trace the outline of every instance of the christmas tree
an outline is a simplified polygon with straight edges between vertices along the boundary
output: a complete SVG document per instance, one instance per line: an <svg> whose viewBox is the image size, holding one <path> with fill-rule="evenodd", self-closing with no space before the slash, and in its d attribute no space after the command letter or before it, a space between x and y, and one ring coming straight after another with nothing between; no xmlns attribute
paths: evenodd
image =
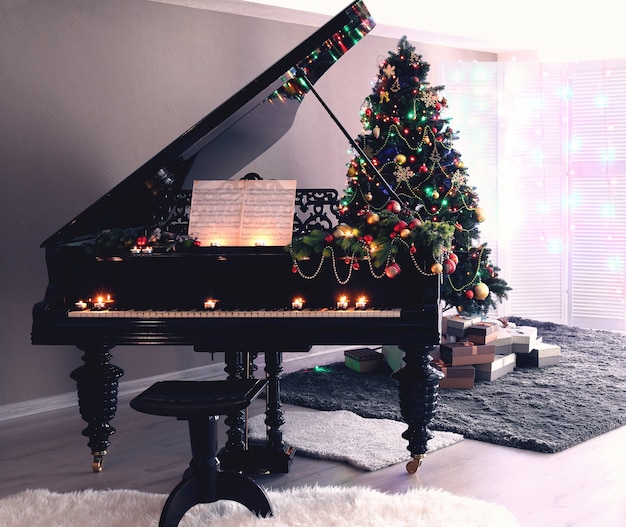
<svg viewBox="0 0 626 527"><path fill-rule="evenodd" d="M460 313L483 314L505 297L510 288L498 275L499 269L489 261L490 250L485 243L479 243L480 236L479 225L485 218L475 188L468 185L468 171L452 143L459 137L449 125L450 119L441 116L447 107L447 100L439 95L444 86L431 87L426 79L430 68L404 36L398 43L398 49L379 64L379 71L371 94L366 98L361 110L362 133L356 138L357 151L349 164L346 187L340 206L345 223L356 228L358 232L366 232L368 226L377 225L375 245L384 259L398 247L397 238L411 239L409 249L416 243L435 245L443 240L433 240L431 236L445 236L444 231L435 226L451 226L454 234L451 244L441 243L439 253L432 251L436 259L429 272L443 275L441 296L445 309L455 307Z"/></svg>

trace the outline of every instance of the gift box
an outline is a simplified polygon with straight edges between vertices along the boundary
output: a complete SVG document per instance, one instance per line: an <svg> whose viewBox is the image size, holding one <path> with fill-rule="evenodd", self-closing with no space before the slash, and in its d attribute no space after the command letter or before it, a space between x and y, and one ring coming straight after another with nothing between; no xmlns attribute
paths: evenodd
<svg viewBox="0 0 626 527"><path fill-rule="evenodd" d="M496 339L489 343L495 346L495 355L507 355L513 353L512 346L512 337L510 333L505 329L500 328L497 332Z"/></svg>
<svg viewBox="0 0 626 527"><path fill-rule="evenodd" d="M512 351L517 354L530 353L535 348L537 341L537 328L530 326L515 326L508 329L508 330L512 337Z"/></svg>
<svg viewBox="0 0 626 527"><path fill-rule="evenodd" d="M530 353L517 355L517 367L543 367L556 365L560 364L561 350L559 346L546 343L538 343L535 348Z"/></svg>
<svg viewBox="0 0 626 527"><path fill-rule="evenodd" d="M375 371L383 364L384 360L383 354L375 351L369 348L358 348L360 349L344 350L345 365L349 368L357 372L364 373Z"/></svg>
<svg viewBox="0 0 626 527"><path fill-rule="evenodd" d="M384 345L382 348L382 353L385 360L393 372L395 372L402 368L404 364L403 359L404 353L398 346L392 345Z"/></svg>
<svg viewBox="0 0 626 527"><path fill-rule="evenodd" d="M459 342L457 343L451 343L441 344L440 349L441 360L447 365L456 366L481 364L493 362L495 358L495 346L489 344L485 345L478 345L471 342Z"/></svg>
<svg viewBox="0 0 626 527"><path fill-rule="evenodd" d="M480 316L471 316L451 315L442 317L442 334L457 337L465 337L467 329L472 325L480 322L481 318Z"/></svg>
<svg viewBox="0 0 626 527"><path fill-rule="evenodd" d="M476 344L487 344L493 341L497 338L499 326L498 322L492 322L484 321L471 325L466 332L466 339Z"/></svg>
<svg viewBox="0 0 626 527"><path fill-rule="evenodd" d="M479 364L475 365L475 378L478 380L493 381L515 370L516 362L516 354L507 354L505 355L496 355L494 361L488 364Z"/></svg>
<svg viewBox="0 0 626 527"><path fill-rule="evenodd" d="M469 365L465 366L452 366L446 365L441 361L436 361L432 365L444 374L444 378L439 381L439 388L444 389L459 389L474 388L475 382L475 368Z"/></svg>

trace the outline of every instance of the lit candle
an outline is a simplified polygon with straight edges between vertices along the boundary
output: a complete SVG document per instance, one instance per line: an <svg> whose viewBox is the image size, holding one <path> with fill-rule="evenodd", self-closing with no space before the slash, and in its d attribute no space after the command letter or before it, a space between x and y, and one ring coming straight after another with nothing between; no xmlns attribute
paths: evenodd
<svg viewBox="0 0 626 527"><path fill-rule="evenodd" d="M207 299L204 303L204 308L207 309L212 310L216 308L216 305L218 301L213 299Z"/></svg>
<svg viewBox="0 0 626 527"><path fill-rule="evenodd" d="M75 304L76 308L80 310L83 310L87 308L87 303L85 302L81 299L82 300L78 300Z"/></svg>
<svg viewBox="0 0 626 527"><path fill-rule="evenodd" d="M337 303L337 309L342 310L344 310L348 308L348 301L346 296L345 295L340 297Z"/></svg>
<svg viewBox="0 0 626 527"><path fill-rule="evenodd" d="M367 298L364 296L362 296L358 298L355 305L356 309L365 309L365 308L367 304Z"/></svg>
<svg viewBox="0 0 626 527"><path fill-rule="evenodd" d="M303 299L299 297L297 298L295 298L292 302L292 309L297 310L302 310L303 308L304 303L304 299Z"/></svg>
<svg viewBox="0 0 626 527"><path fill-rule="evenodd" d="M131 248L130 251L133 254L139 254L141 253L141 249L139 247L135 246Z"/></svg>
<svg viewBox="0 0 626 527"><path fill-rule="evenodd" d="M94 309L105 309L106 307L106 305L105 300L103 296L98 296L96 299L96 300L93 305Z"/></svg>

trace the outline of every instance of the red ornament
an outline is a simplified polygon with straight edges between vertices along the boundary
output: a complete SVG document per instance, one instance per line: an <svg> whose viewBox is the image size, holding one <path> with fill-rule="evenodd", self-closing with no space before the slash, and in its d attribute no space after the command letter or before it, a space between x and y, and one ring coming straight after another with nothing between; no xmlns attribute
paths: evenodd
<svg viewBox="0 0 626 527"><path fill-rule="evenodd" d="M145 236L139 236L136 241L136 245L140 247L142 247L146 245L147 243L147 237Z"/></svg>
<svg viewBox="0 0 626 527"><path fill-rule="evenodd" d="M469 289L470 290L466 290L464 294L467 299L473 299L474 295L474 294L473 290Z"/></svg>
<svg viewBox="0 0 626 527"><path fill-rule="evenodd" d="M443 261L443 268L445 275L449 275L455 272L456 268L456 263L451 259L449 258Z"/></svg>
<svg viewBox="0 0 626 527"><path fill-rule="evenodd" d="M405 229L407 228L407 224L405 221L399 220L394 226L394 231L396 232L400 232Z"/></svg>
<svg viewBox="0 0 626 527"><path fill-rule="evenodd" d="M400 266L396 263L395 262L390 264L385 268L385 275L389 278L393 278L397 276L401 271L401 270Z"/></svg>
<svg viewBox="0 0 626 527"><path fill-rule="evenodd" d="M292 267L292 273L294 273L294 274L298 272L297 264L296 266L295 263Z"/></svg>
<svg viewBox="0 0 626 527"><path fill-rule="evenodd" d="M424 164L423 164L418 168L419 172L423 174L428 172L428 167Z"/></svg>
<svg viewBox="0 0 626 527"><path fill-rule="evenodd" d="M365 243L370 244L371 244L373 240L373 236L372 236L368 234L366 235L364 235L363 239Z"/></svg>
<svg viewBox="0 0 626 527"><path fill-rule="evenodd" d="M458 265L459 260L457 255L454 253L449 253L448 258L448 259L452 260L455 264L456 265Z"/></svg>
<svg viewBox="0 0 626 527"><path fill-rule="evenodd" d="M400 212L401 212L402 208L399 202L395 200L391 200L387 205L386 209L396 214Z"/></svg>

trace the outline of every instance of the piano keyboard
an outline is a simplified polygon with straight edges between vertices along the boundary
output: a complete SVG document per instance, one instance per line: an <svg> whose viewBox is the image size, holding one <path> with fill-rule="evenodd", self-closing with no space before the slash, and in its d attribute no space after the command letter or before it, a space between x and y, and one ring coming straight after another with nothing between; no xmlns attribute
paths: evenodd
<svg viewBox="0 0 626 527"><path fill-rule="evenodd" d="M269 318L274 319L315 318L401 318L401 307L391 309L348 309L344 310L328 309L278 310L88 310L68 311L68 318L113 318L152 319L175 318L209 318L213 319L226 318Z"/></svg>

